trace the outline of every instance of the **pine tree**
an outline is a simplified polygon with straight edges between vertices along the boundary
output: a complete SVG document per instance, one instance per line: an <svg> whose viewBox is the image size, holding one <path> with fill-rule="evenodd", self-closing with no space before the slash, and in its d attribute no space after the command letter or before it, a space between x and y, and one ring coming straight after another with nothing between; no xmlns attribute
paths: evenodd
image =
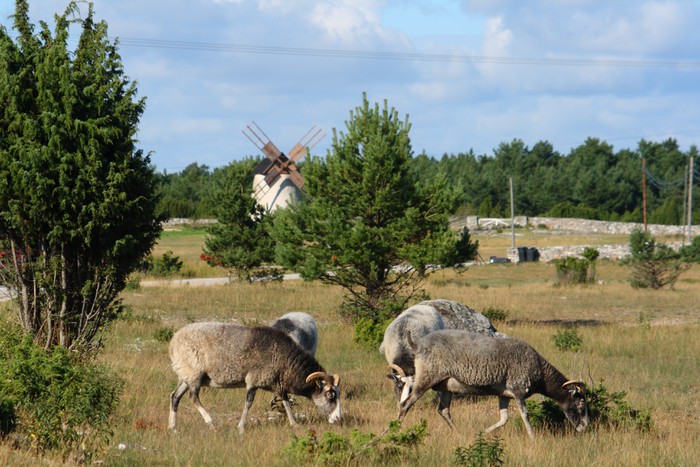
<svg viewBox="0 0 700 467"><path fill-rule="evenodd" d="M303 167L305 200L276 214L272 235L276 243L277 261L308 278L318 278L324 282L339 285L347 292L343 309L355 318L383 319L387 310L398 311L420 290L421 279L429 264L456 261L460 254L474 254L468 242L457 247L458 237L448 228L448 216L455 207L456 197L445 188L445 177L434 177L428 182L422 181L409 169L412 159L408 117L401 121L396 110L387 106L371 105L363 95L363 105L350 112L350 118L346 123L347 133L334 131L332 146L325 158L311 157Z"/></svg>

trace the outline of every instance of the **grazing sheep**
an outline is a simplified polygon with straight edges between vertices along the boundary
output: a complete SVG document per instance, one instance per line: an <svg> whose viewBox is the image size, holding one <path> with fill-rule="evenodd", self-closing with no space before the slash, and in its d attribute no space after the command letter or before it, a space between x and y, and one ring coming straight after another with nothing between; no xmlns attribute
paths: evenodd
<svg viewBox="0 0 700 467"><path fill-rule="evenodd" d="M392 373L387 375L394 383L397 397L401 398L404 391L407 396L412 384L412 376L414 372L414 352L408 344L407 338L409 334L415 338L419 338L433 331L444 328L443 318L433 307L418 304L405 310L389 324L385 331L383 340L379 348L380 352L384 354L386 359L390 366L394 365L403 369L402 374Z"/></svg>
<svg viewBox="0 0 700 467"><path fill-rule="evenodd" d="M499 397L500 421L485 430L489 432L502 426L507 422L509 401L514 398L529 436L534 437L528 418L524 400L534 394L539 393L551 398L559 404L567 418L574 426L577 431L583 431L589 424L584 383L569 380L526 342L512 338L498 339L471 332L458 330L437 330L414 342L411 335L407 339L415 354L414 390L400 401L399 420L403 419L410 408L431 388L439 392L438 412L454 430L449 411L452 394L495 395Z"/></svg>
<svg viewBox="0 0 700 467"><path fill-rule="evenodd" d="M310 314L302 312L290 312L271 322L270 327L282 330L286 333L304 350L312 356L315 356L318 343L318 333L314 318Z"/></svg>
<svg viewBox="0 0 700 467"><path fill-rule="evenodd" d="M263 389L274 393L282 399L290 424L296 425L289 401L289 394L301 395L312 400L331 423L341 422L341 415L339 381L338 375L330 376L312 356L304 351L283 331L267 327L247 327L230 323L203 322L188 325L176 332L170 342L169 351L173 369L178 377L178 385L171 395L169 428L175 430L178 404L181 398L188 389L196 407L208 425L213 428L212 418L199 401L199 389L204 386L216 388L246 388L246 400L238 427L239 433L243 433L248 412L253 402L257 389Z"/></svg>
<svg viewBox="0 0 700 467"><path fill-rule="evenodd" d="M444 299L424 301L405 310L387 327L380 350L384 355L392 372L386 376L393 381L396 394L400 399L402 392L406 398L412 389L414 371L413 360L413 352L407 342L406 338L408 331L415 340L437 329L460 329L497 337L508 337L497 331L489 320L481 313L458 302ZM395 369L394 364L402 369L401 374Z"/></svg>

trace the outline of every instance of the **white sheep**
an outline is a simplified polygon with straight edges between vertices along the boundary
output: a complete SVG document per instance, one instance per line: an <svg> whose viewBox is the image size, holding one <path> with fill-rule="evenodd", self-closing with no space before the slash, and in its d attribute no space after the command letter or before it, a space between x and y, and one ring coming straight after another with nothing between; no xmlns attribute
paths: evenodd
<svg viewBox="0 0 700 467"><path fill-rule="evenodd" d="M283 331L269 327L248 327L230 323L204 322L187 325L176 332L170 342L169 351L173 369L178 377L178 383L171 395L169 428L175 430L178 405L182 396L189 390L193 402L207 424L213 428L212 418L199 401L199 389L204 386L216 388L246 388L246 400L238 427L239 433L243 433L247 415L258 389L271 391L282 399L290 424L296 424L289 401L289 394L301 395L312 400L331 424L341 422L339 375L330 376L312 356L303 350Z"/></svg>
<svg viewBox="0 0 700 467"><path fill-rule="evenodd" d="M289 312L272 322L269 326L281 330L286 333L304 350L312 356L315 356L318 343L318 332L314 318L310 314L303 312Z"/></svg>
<svg viewBox="0 0 700 467"><path fill-rule="evenodd" d="M510 399L515 400L529 437L535 437L528 419L524 400L537 392L555 400L578 432L585 430L589 423L588 411L585 399L585 385L581 382L569 380L526 342L512 338L494 338L471 332L459 330L437 330L416 341L408 335L408 341L415 354L414 364L415 369L413 390L400 400L399 421L403 419L410 408L431 388L439 392L438 412L454 430L449 411L452 394L485 395L499 396L500 421L485 430L489 432L504 425L508 418L508 407Z"/></svg>
<svg viewBox="0 0 700 467"><path fill-rule="evenodd" d="M414 373L414 352L408 344L407 337L409 333L415 339L422 337L433 331L444 328L443 318L433 307L419 304L405 310L387 326L379 350L384 356L392 369L392 365L402 368L402 374L392 373L387 375L394 383L395 392L400 399L404 391L406 397L412 385L412 377Z"/></svg>

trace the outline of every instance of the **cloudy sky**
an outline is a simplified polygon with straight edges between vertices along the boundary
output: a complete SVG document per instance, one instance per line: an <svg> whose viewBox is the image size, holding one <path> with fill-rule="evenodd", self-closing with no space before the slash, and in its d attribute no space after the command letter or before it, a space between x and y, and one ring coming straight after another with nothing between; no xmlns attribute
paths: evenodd
<svg viewBox="0 0 700 467"><path fill-rule="evenodd" d="M110 37L118 37L126 74L138 83L140 95L147 97L147 107L140 126L139 147L153 152L152 161L159 171L178 172L194 161L214 168L259 152L241 131L254 120L283 151L287 151L315 124L327 134L311 151L324 156L331 144L333 128L343 131L350 110L361 104L363 91L373 103L386 101L402 115L409 114L413 152L436 156L472 151L490 156L499 144L519 137L529 146L545 139L564 155L590 137L602 138L617 149L634 148L642 138L653 141L674 137L685 151L700 139L700 0L228 0L93 0L96 17L108 21ZM53 14L64 9L68 0L29 0L31 20L53 22ZM1 0L0 23L10 30L13 0Z"/></svg>

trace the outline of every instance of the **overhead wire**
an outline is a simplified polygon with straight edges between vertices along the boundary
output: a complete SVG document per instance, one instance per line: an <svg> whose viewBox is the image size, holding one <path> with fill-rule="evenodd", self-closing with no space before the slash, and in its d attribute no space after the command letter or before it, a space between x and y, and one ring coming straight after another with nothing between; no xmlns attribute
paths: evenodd
<svg viewBox="0 0 700 467"><path fill-rule="evenodd" d="M121 46L144 47L215 52L298 56L384 60L432 62L454 62L511 65L566 66L623 67L688 68L700 68L700 60L661 60L639 59L613 59L555 58L482 56L477 55L453 54L417 53L330 49L232 44L125 37L115 38Z"/></svg>

